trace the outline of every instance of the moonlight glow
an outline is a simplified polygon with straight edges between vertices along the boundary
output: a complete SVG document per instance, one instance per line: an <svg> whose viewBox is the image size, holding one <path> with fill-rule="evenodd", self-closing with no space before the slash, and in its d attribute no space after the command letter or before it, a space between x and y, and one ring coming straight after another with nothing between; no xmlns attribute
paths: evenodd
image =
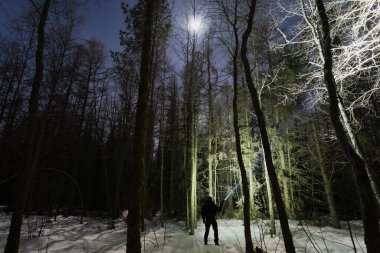
<svg viewBox="0 0 380 253"><path fill-rule="evenodd" d="M199 32L201 29L202 23L200 18L195 17L190 20L189 25L190 30L194 31L195 32Z"/></svg>

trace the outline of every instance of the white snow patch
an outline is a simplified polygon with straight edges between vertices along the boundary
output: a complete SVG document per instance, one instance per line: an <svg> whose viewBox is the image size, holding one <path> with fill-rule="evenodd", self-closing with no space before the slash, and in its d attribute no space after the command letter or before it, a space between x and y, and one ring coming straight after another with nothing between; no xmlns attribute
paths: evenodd
<svg viewBox="0 0 380 253"><path fill-rule="evenodd" d="M28 237L28 230L27 221L25 220L22 229L20 247L20 252L89 252L93 253L114 252L126 252L126 247L127 227L122 218L115 222L115 229L107 229L109 221L95 218L85 218L84 224L79 224L79 217L58 217L57 221L50 221L44 226L43 236L31 238ZM223 252L230 253L245 252L245 245L243 221L239 220L228 220L218 219L220 246L214 246L213 241L213 232L211 227L208 241L210 245L203 245L204 225L200 221L194 235L190 235L183 221L167 221L164 228L159 228L160 222L145 221L147 230L141 237L143 248L142 252L151 253L190 253L194 252L205 253ZM344 229L336 229L329 227L318 227L290 220L289 222L297 252L311 253L318 252L339 253L354 252L350 235L345 222L340 223ZM272 239L269 234L269 222L265 220L253 220L251 228L254 245L260 247L266 251L279 253L285 251L278 220L276 224L277 234ZM365 248L362 225L361 221L350 222L357 252L365 252ZM10 223L10 215L0 214L0 249L4 249ZM29 222L36 221L37 217L30 217Z"/></svg>

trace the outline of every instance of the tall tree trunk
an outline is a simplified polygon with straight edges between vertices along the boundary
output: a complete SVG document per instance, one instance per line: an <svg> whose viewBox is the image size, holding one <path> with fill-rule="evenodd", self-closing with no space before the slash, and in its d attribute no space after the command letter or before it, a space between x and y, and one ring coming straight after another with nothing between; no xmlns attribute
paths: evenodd
<svg viewBox="0 0 380 253"><path fill-rule="evenodd" d="M176 94L177 96L175 78L173 78L173 89L171 107L172 113L171 118L172 116L171 123L171 147L170 176L170 180L169 201L169 207L170 211L173 211L174 194L174 190L175 162L176 153L177 135L177 109Z"/></svg>
<svg viewBox="0 0 380 253"><path fill-rule="evenodd" d="M141 252L140 231L141 227L140 223L142 194L144 189L145 156L148 131L148 125L150 101L150 97L152 86L152 41L153 31L154 11L157 0L146 0L146 7L145 22L144 26L140 72L140 80L136 112L136 117L134 134L133 155L132 168L136 168L136 173L132 173L131 188L136 191L130 194L130 200L129 211L127 220L128 224L127 237L127 253L134 253Z"/></svg>
<svg viewBox="0 0 380 253"><path fill-rule="evenodd" d="M191 60L190 64L188 89L187 104L187 161L188 170L190 173L190 209L189 207L190 215L190 235L194 235L194 230L196 227L196 218L197 213L195 209L196 205L196 192L197 184L196 180L197 168L197 155L196 151L197 147L196 127L195 92L195 77L194 79L195 71L195 45L196 41L194 32L191 53Z"/></svg>
<svg viewBox="0 0 380 253"><path fill-rule="evenodd" d="M246 173L248 173L249 184L250 188L249 187L250 193L250 213L252 217L254 213L254 207L255 209L254 202L254 186L253 188L254 182L254 174L252 170L250 170ZM251 165L252 164L248 164L249 168L252 168ZM230 183L229 185L231 185Z"/></svg>
<svg viewBox="0 0 380 253"><path fill-rule="evenodd" d="M266 128L265 118L262 110L260 104L257 91L253 83L251 72L250 64L247 57L247 45L249 37L252 31L253 21L255 10L256 0L251 0L250 10L248 20L248 24L246 29L243 35L242 41L241 52L241 59L243 63L245 75L248 87L250 92L254 110L257 118L258 124L260 131L261 139L264 151L267 168L270 179L277 208L283 235L286 251L288 253L295 253L295 249L293 243L292 236L290 231L286 212L284 206L279 185L276 174L274 165L273 163L270 145Z"/></svg>
<svg viewBox="0 0 380 253"><path fill-rule="evenodd" d="M320 145L314 121L311 122L311 123L316 151L319 166L321 171L322 177L324 184L325 192L327 200L333 227L336 228L341 228L338 217L336 209L335 201L333 195L332 187L331 183L330 176L326 167L325 164L320 146Z"/></svg>
<svg viewBox="0 0 380 253"><path fill-rule="evenodd" d="M189 191L190 193L189 186L189 176L188 165L188 161L187 154L188 156L187 148L188 150L187 145L184 147L183 164L184 175L185 187L185 191L186 199L185 197L186 211L186 227L189 228L190 226L190 206Z"/></svg>
<svg viewBox="0 0 380 253"><path fill-rule="evenodd" d="M339 142L343 151L353 170L355 182L358 188L361 206L361 210L364 228L364 236L367 249L367 252L371 253L378 252L380 248L380 242L378 209L375 197L371 188L364 161L355 151L352 147L346 134L343 126L340 120L339 104L335 80L332 68L333 66L333 62L331 50L331 40L329 23L324 4L322 0L315 0L318 9L318 13L321 21L323 38L322 43L322 50L324 59L324 79L328 92L330 103L330 118Z"/></svg>
<svg viewBox="0 0 380 253"><path fill-rule="evenodd" d="M280 142L277 146L278 146L279 157L280 163L280 167L282 171L282 172L283 192L284 196L285 207L288 214L291 218L291 206L289 192L289 185L288 172L286 166L284 150L284 144L283 146Z"/></svg>
<svg viewBox="0 0 380 253"><path fill-rule="evenodd" d="M238 65L239 43L239 38L238 31L236 26L237 20L237 5L235 5L235 17L234 30L235 44L235 48L233 56L233 86L234 90L233 99L233 123L235 139L235 144L237 156L238 164L240 169L242 188L244 199L243 209L244 227L244 232L246 244L246 253L254 253L253 243L251 235L250 218L250 197L249 184L246 170L243 159L241 147L241 140L239 127L238 100Z"/></svg>
<svg viewBox="0 0 380 253"><path fill-rule="evenodd" d="M164 226L164 158L165 146L164 125L163 127L164 122L165 112L164 113L165 103L165 83L163 83L162 88L161 102L160 121L160 148L161 146L160 154L161 152L160 161L160 210L161 208L160 223L162 229Z"/></svg>
<svg viewBox="0 0 380 253"><path fill-rule="evenodd" d="M287 159L289 178L292 179L293 177L293 173L291 159L291 146L288 142L287 147ZM289 185L289 195L291 206L290 204L291 211L290 211L292 215L295 215L295 207L294 202L295 204L294 193L294 188L292 183L290 184ZM290 182L292 182L291 180Z"/></svg>
<svg viewBox="0 0 380 253"><path fill-rule="evenodd" d="M209 42L210 39L208 35L207 42L207 71L208 93L208 160L208 191L210 196L212 196L213 190L213 159L215 159L213 156L212 152L213 130L213 96L212 92L211 75L211 50Z"/></svg>
<svg viewBox="0 0 380 253"><path fill-rule="evenodd" d="M265 160L265 158L263 162L265 173L266 184L268 199L268 205L270 220L270 229L271 237L276 234L275 217L274 206L272 192L272 188L270 182L270 180L266 164Z"/></svg>
<svg viewBox="0 0 380 253"><path fill-rule="evenodd" d="M28 193L31 185L33 176L35 172L39 155L36 151L36 140L39 134L38 121L38 109L40 97L40 90L43 78L44 65L43 60L44 56L45 34L45 26L47 19L51 0L45 0L38 25L38 41L36 53L36 68L29 101L27 127L25 141L25 149L23 166L18 180L17 187L18 191L15 197L14 207L6 246L4 252L7 253L14 253L18 252L23 214L27 200Z"/></svg>
<svg viewBox="0 0 380 253"><path fill-rule="evenodd" d="M161 147L160 153L161 151L160 164L160 210L161 213L160 218L160 224L162 229L164 226L164 150L164 144L163 137L162 135L161 144L160 143ZM160 134L163 135L162 133Z"/></svg>

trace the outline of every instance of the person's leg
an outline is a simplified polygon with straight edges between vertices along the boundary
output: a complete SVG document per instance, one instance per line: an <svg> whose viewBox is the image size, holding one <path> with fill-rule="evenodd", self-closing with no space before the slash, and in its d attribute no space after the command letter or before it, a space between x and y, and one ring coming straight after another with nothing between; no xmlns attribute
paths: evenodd
<svg viewBox="0 0 380 253"><path fill-rule="evenodd" d="M208 222L206 222L205 224L205 228L204 241L205 246L207 243L208 237L210 226L211 224Z"/></svg>
<svg viewBox="0 0 380 253"><path fill-rule="evenodd" d="M216 221L213 221L212 223L212 227L214 231L214 239L215 245L219 245L218 230L218 226Z"/></svg>

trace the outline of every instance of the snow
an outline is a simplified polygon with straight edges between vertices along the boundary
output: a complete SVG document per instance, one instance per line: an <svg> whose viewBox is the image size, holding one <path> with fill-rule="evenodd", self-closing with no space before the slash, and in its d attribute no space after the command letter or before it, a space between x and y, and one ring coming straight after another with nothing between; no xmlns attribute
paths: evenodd
<svg viewBox="0 0 380 253"><path fill-rule="evenodd" d="M85 218L84 224L79 224L80 217L58 217L57 222L44 218L34 216L29 218L29 229L27 220L25 219L22 229L20 248L20 252L100 252L126 252L126 236L127 226L121 218L115 222L115 229L108 229L108 221L100 218ZM208 241L210 245L203 245L204 225L200 221L194 235L189 235L183 221L167 221L164 228L159 228L159 222L145 220L147 232L143 233L141 239L143 247L142 252L153 253L188 253L192 252L209 253L220 252L227 253L244 252L245 248L244 232L241 220L234 219L230 220L218 219L220 246L213 245L213 232L211 227ZM311 222L301 222L290 220L289 222L297 252L304 252L311 253L318 252L339 253L354 252L353 246L346 222L341 223L343 229L335 229L330 227L310 225ZM252 237L254 241L254 245L260 247L268 252L285 252L281 234L277 233L272 239L269 234L269 222L261 219L252 221ZM350 222L357 252L365 252L365 248L361 221ZM10 222L10 215L0 213L0 250L4 249ZM276 226L277 231L280 231L278 220ZM36 236L40 230L42 236ZM28 233L32 235L36 237L28 237ZM44 224L41 230L39 224Z"/></svg>

